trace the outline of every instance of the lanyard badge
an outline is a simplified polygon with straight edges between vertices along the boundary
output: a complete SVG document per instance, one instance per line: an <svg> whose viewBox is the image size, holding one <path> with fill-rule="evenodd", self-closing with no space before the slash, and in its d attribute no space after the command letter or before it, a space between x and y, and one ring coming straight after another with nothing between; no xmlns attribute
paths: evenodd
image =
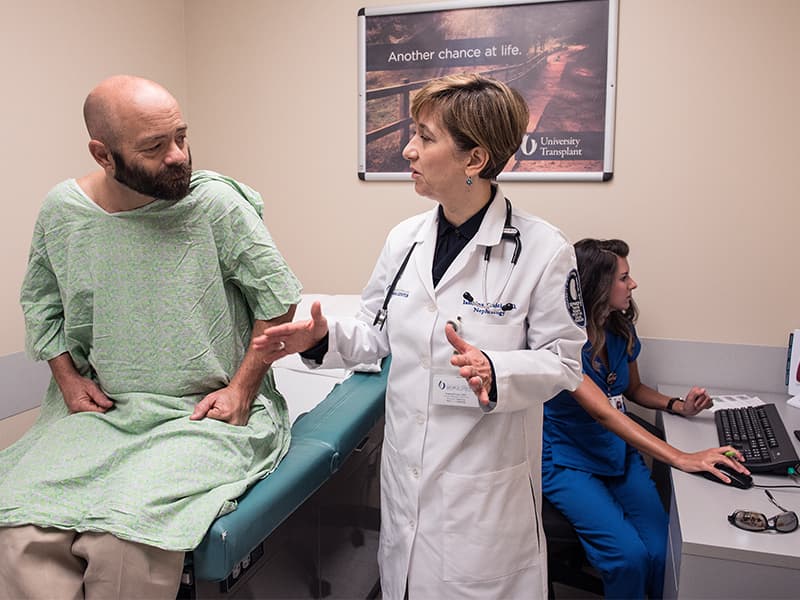
<svg viewBox="0 0 800 600"><path fill-rule="evenodd" d="M618 410L623 413L626 413L625 397L621 394L617 394L619 395L609 396L608 399L610 404L614 409Z"/></svg>
<svg viewBox="0 0 800 600"><path fill-rule="evenodd" d="M452 368L431 369L431 402L436 405L458 407L479 407L479 402L477 397L470 387L467 381L458 372Z"/></svg>

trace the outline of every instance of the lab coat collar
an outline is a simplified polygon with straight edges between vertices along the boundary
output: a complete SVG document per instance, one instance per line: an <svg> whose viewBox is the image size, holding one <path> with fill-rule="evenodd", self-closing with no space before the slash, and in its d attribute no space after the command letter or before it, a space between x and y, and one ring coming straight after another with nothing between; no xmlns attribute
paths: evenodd
<svg viewBox="0 0 800 600"><path fill-rule="evenodd" d="M499 185L493 184L495 193L478 231L471 241L483 246L495 246L501 242L506 213L505 197ZM413 241L418 244L423 244L428 241L435 245L438 222L439 204L435 208L429 211L423 224L417 231Z"/></svg>
<svg viewBox="0 0 800 600"><path fill-rule="evenodd" d="M476 245L483 246L495 246L501 243L506 214L506 205L505 198L499 186L495 184L495 194L481 225L473 239Z"/></svg>
<svg viewBox="0 0 800 600"><path fill-rule="evenodd" d="M497 185L494 197L475 236L471 239L444 274L437 287L441 291L451 279L459 274L466 263L479 246L496 246L501 242L506 213L505 198ZM420 243L414 262L420 278L431 299L435 298L431 272L438 228L438 206L428 213L425 225L418 230L415 241Z"/></svg>
<svg viewBox="0 0 800 600"><path fill-rule="evenodd" d="M425 290L431 299L435 298L432 276L433 255L435 250L437 230L437 224L438 204L437 207L431 210L427 215L423 226L418 229L413 242L417 245L412 261Z"/></svg>
<svg viewBox="0 0 800 600"><path fill-rule="evenodd" d="M438 203L436 207L428 212L422 226L418 228L415 235L414 242L418 244L423 244L430 239L432 231L433 233L433 245L435 245L436 233L437 233L438 211Z"/></svg>

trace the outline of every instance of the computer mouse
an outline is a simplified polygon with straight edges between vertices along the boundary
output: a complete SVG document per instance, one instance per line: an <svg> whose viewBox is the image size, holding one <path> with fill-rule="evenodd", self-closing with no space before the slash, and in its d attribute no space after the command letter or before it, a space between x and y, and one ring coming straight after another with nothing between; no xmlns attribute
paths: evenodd
<svg viewBox="0 0 800 600"><path fill-rule="evenodd" d="M752 476L736 471L724 463L718 463L714 466L730 478L730 483L726 483L711 473L707 471L698 472L698 474L710 480L721 484L743 489L749 489L753 484Z"/></svg>

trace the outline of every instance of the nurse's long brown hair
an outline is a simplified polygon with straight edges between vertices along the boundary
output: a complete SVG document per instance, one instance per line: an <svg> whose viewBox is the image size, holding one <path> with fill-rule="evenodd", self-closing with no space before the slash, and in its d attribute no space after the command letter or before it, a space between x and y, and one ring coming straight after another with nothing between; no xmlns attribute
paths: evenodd
<svg viewBox="0 0 800 600"><path fill-rule="evenodd" d="M574 245L581 285L581 291L587 316L587 337L592 346L591 360L593 364L605 345L605 328L626 340L628 354L632 353L634 342L633 324L637 321L638 310L633 300L626 311L612 310L609 305L610 290L616 276L617 266L617 257L627 258L629 251L628 243L618 239L603 240L587 238L579 241Z"/></svg>

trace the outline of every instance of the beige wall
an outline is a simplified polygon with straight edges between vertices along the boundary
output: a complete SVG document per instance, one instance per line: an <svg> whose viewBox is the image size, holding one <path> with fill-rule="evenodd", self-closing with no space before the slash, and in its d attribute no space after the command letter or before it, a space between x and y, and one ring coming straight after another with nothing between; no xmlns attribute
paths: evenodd
<svg viewBox="0 0 800 600"><path fill-rule="evenodd" d="M0 356L24 350L23 322L18 300L19 289L23 277L31 235L39 206L46 192L59 181L87 173L95 167L86 149L88 138L82 122L82 103L89 89L105 76L121 72L135 73L161 81L181 100L187 99L184 0L1 0L0 19L0 71L2 78L0 101L0 128L3 138L0 148L0 169L3 185L0 227Z"/></svg>
<svg viewBox="0 0 800 600"><path fill-rule="evenodd" d="M187 78L184 0L0 0L0 71L3 83L0 87L0 129L4 138L0 148L0 171L3 181L3 216L0 220L0 350L0 356L22 351L24 347L24 330L18 296L26 262L30 238L40 203L48 190L59 181L86 173L95 167L86 150L87 137L81 117L83 99L93 85L108 75L123 72L140 74L164 82L181 101L187 99ZM0 449L21 437L38 415L38 408L0 421ZM3 389L14 388L3 381ZM0 403L6 399L0 392Z"/></svg>
<svg viewBox="0 0 800 600"><path fill-rule="evenodd" d="M632 243L631 270L641 286L636 295L641 308L640 331L644 336L764 345L783 345L789 330L800 326L797 301L800 285L789 246L800 218L792 163L800 133L793 100L800 97L796 67L800 54L800 3L791 0L622 0L620 8L615 174L611 183L505 183L505 190L514 203L559 225L572 240L587 236L620 236ZM358 292L366 281L388 228L402 218L431 206L415 196L410 184L399 182L360 182L357 178L357 9L399 3L358 0L232 1L196 0L187 4L189 94L192 104L192 138L196 163L234 173L261 190L266 200L266 223L309 292Z"/></svg>
<svg viewBox="0 0 800 600"><path fill-rule="evenodd" d="M359 8L397 3L366 0L15 0L4 0L0 32L0 64L5 82L0 102L4 140L0 154L4 177L4 218L0 219L0 355L23 350L23 326L17 298L33 224L42 196L59 180L91 170L79 108L88 89L102 77L115 72L135 72L161 81L177 95L189 120L195 165L227 172L258 188L265 197L267 225L309 292L358 292L366 280L388 229L402 218L432 206L403 182L362 182L357 179L357 78L356 15ZM793 161L800 132L792 100L800 96L795 72L800 52L800 3L787 0L622 0L620 9L615 174L611 183L507 183L505 191L516 205L556 223L570 238L620 236L632 243L631 272L639 282L640 332L643 336L765 345L783 345L789 329L800 326L797 304L800 288L790 246L800 211L794 197Z"/></svg>

